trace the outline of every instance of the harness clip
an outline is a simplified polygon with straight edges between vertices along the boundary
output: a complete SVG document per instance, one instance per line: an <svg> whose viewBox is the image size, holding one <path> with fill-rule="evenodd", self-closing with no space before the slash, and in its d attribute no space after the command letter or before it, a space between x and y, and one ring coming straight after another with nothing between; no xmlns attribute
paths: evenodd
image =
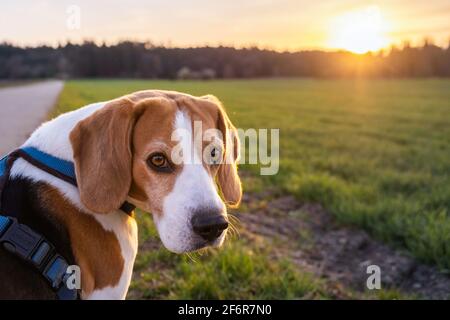
<svg viewBox="0 0 450 320"><path fill-rule="evenodd" d="M53 249L49 243L45 241L43 237L38 234L25 225L18 223L16 219L8 216L10 222L7 229L5 230L0 238L0 242L6 250L18 256L23 259L32 263L39 268L46 262L46 258Z"/></svg>

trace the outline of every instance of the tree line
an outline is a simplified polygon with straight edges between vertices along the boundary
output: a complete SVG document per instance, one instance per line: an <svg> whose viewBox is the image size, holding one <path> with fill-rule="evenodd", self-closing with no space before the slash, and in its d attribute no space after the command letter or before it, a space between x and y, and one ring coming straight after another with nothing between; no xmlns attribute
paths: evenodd
<svg viewBox="0 0 450 320"><path fill-rule="evenodd" d="M314 51L280 52L255 48L211 47L181 48L172 48L152 45L148 43L125 41L112 45L99 45L92 42L85 42L81 44L68 44L56 47L45 46L29 47L20 47L6 43L0 44L0 79L51 78L164 78L168 79L183 78L245 78L268 77L318 77L323 78L346 77L450 77L450 45L446 48L439 47L428 41L418 48L405 44L401 48L393 47L383 52L360 55L342 51L336 52Z"/></svg>

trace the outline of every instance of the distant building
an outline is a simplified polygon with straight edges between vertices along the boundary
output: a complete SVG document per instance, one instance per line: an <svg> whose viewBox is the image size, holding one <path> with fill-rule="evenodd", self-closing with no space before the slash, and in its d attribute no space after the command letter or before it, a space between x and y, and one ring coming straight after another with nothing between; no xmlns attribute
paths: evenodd
<svg viewBox="0 0 450 320"><path fill-rule="evenodd" d="M187 67L182 67L177 73L177 79L182 80L188 80L186 79L195 80L206 80L215 79L216 77L216 73L214 69L208 68L201 69L200 71L194 71Z"/></svg>

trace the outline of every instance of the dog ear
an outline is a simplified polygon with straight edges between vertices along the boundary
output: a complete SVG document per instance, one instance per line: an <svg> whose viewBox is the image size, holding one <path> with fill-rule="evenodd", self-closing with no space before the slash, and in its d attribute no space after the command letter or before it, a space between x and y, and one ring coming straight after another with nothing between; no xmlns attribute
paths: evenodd
<svg viewBox="0 0 450 320"><path fill-rule="evenodd" d="M237 171L237 162L239 159L240 143L236 128L233 125L229 119L220 101L214 96L209 95L203 98L215 103L219 107L218 124L218 129L222 132L225 149L224 152L224 158L222 163L219 167L217 177L217 183L223 198L226 204L231 207L237 207L240 203L242 196L242 190L241 181Z"/></svg>
<svg viewBox="0 0 450 320"><path fill-rule="evenodd" d="M97 213L107 213L119 208L126 199L132 182L132 162L131 137L136 119L133 102L122 98L108 103L101 109L77 124L70 134L70 140L72 145L78 186L82 203L90 210Z"/></svg>

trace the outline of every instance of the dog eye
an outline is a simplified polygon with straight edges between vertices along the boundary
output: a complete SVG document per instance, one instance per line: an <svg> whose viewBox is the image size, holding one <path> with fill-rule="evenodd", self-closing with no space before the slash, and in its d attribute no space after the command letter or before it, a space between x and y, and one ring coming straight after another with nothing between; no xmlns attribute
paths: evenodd
<svg viewBox="0 0 450 320"><path fill-rule="evenodd" d="M216 147L213 147L210 151L210 164L217 165L221 162L221 152L220 148Z"/></svg>
<svg viewBox="0 0 450 320"><path fill-rule="evenodd" d="M157 153L150 155L147 161L148 165L152 168L158 171L165 172L171 171L171 168L168 160L164 154L160 153Z"/></svg>

